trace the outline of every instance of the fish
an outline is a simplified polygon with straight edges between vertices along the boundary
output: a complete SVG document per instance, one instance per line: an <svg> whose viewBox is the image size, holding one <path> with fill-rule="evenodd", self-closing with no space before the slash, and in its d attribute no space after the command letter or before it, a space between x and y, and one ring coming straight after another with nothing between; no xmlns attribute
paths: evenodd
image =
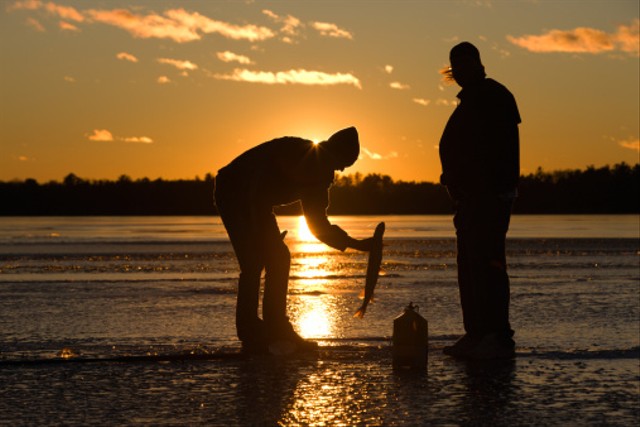
<svg viewBox="0 0 640 427"><path fill-rule="evenodd" d="M357 318L363 318L365 314L368 305L372 300L375 287L377 283L382 259L383 237L385 230L385 222L380 222L376 227L373 236L373 240L371 249L369 253L366 276L365 286L360 295L363 301L361 306L353 316Z"/></svg>

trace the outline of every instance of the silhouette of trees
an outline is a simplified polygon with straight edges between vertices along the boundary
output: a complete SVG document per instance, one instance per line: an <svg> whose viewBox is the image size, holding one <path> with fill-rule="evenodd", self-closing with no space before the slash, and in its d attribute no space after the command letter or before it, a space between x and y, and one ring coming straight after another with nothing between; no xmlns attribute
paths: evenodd
<svg viewBox="0 0 640 427"><path fill-rule="evenodd" d="M114 181L100 180L85 180L71 173L60 182L39 183L33 179L22 181L0 182L0 215L216 215L213 200L214 178L210 173L203 179L169 181L161 179L152 181L147 178L135 180L124 174ZM574 213L640 213L640 165L631 166L623 163L599 168L590 166L584 170L570 170L547 172L539 169L534 173L521 177L518 197L514 209L514 213L547 214ZM395 181L387 175L367 174L339 175L331 190L331 202L329 213L334 215L433 214L447 214L452 212L452 206L445 188L436 183ZM296 204L276 209L278 214L301 214L300 205Z"/></svg>
<svg viewBox="0 0 640 427"><path fill-rule="evenodd" d="M521 177L519 188L520 196L516 204L516 213L594 213L640 213L640 165L630 166L625 163L621 163L612 167L608 166L597 168L590 166L585 170L569 170L550 172L544 172L540 168L533 174Z"/></svg>

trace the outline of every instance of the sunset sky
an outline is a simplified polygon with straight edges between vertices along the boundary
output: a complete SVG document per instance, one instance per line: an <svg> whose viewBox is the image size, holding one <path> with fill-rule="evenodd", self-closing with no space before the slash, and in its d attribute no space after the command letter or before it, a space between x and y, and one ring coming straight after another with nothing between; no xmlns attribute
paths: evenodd
<svg viewBox="0 0 640 427"><path fill-rule="evenodd" d="M506 85L517 98L521 114L521 162L524 175L541 167L547 171L639 162L639 1L633 0L430 1L426 0L238 1L4 0L0 2L0 180L35 178L40 182L63 179L70 172L87 179L143 178L188 179L215 172L243 151L266 140L287 135L322 140L343 127L356 126L360 133L362 156L346 173L383 173L399 180L436 182L441 172L437 148L441 132L455 105L458 86L444 84L438 70L448 65L449 48L467 39L479 48L488 75Z"/></svg>

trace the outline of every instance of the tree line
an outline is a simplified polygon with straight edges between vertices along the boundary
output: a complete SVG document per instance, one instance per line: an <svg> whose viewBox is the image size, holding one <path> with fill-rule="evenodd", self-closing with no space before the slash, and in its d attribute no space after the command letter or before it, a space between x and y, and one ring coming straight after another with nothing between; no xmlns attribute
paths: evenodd
<svg viewBox="0 0 640 427"><path fill-rule="evenodd" d="M204 179L182 180L145 179L133 180L125 174L116 180L86 180L70 173L60 182L54 181L42 184L33 179L21 181L0 182L0 216L41 215L217 215L213 200L215 178L208 174ZM521 177L518 198L514 207L515 214L619 214L640 213L640 165L632 166L622 163L598 168L591 166L583 170L569 170L546 172L539 168L536 172ZM453 210L445 187L436 183L395 181L387 175L375 174L339 175L331 189L331 205L328 212L332 215L450 214ZM278 214L300 214L299 203L276 209Z"/></svg>

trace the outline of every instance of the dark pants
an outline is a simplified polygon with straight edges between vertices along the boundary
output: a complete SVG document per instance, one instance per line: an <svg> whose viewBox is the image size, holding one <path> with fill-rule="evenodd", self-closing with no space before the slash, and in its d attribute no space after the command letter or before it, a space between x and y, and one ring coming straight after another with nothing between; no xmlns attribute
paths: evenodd
<svg viewBox="0 0 640 427"><path fill-rule="evenodd" d="M465 330L467 334L481 336L494 333L509 339L513 334L509 321L510 286L507 271L505 248L506 235L509 225L512 201L497 198L487 197L479 200L457 202L454 220L457 237L458 282Z"/></svg>
<svg viewBox="0 0 640 427"><path fill-rule="evenodd" d="M245 192L233 185L233 181L224 179L218 175L216 182L215 200L218 211L229 236L240 267L236 312L236 324L239 340L261 339L255 335L260 333L258 309L259 305L261 274L265 270L265 280L262 312L265 325L277 325L287 322L286 311L286 302L290 264L290 251L284 243L271 206L252 206L252 201L243 199Z"/></svg>

